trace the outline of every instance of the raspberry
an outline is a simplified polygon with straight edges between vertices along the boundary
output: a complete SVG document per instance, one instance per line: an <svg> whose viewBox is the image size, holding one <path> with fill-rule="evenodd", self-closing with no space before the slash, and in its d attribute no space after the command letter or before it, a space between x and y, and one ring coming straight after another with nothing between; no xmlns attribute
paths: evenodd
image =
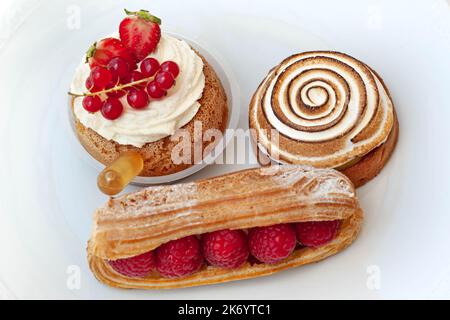
<svg viewBox="0 0 450 320"><path fill-rule="evenodd" d="M213 266L231 269L238 268L247 260L249 253L246 234L241 230L220 230L203 235L202 240L202 246L205 259Z"/></svg>
<svg viewBox="0 0 450 320"><path fill-rule="evenodd" d="M248 261L251 266L261 264L263 263L257 259L252 255L250 254L248 258Z"/></svg>
<svg viewBox="0 0 450 320"><path fill-rule="evenodd" d="M334 220L332 221L327 221L307 222L297 223L295 226L298 241L303 245L309 247L317 247L322 245L332 240L335 236L340 225L340 220Z"/></svg>
<svg viewBox="0 0 450 320"><path fill-rule="evenodd" d="M199 270L203 263L203 257L201 250L200 241L194 236L188 236L183 238L171 241L160 246L156 252L156 265L157 269L163 277L172 278L180 277L189 275Z"/></svg>
<svg viewBox="0 0 450 320"><path fill-rule="evenodd" d="M108 260L109 265L117 272L125 276L130 277L144 277L150 273L154 269L156 264L155 257L153 251L149 251L149 252L133 257L115 260Z"/></svg>
<svg viewBox="0 0 450 320"><path fill-rule="evenodd" d="M250 230L249 235L249 245L251 254L260 261L264 263L271 264L276 263L289 256L295 248L296 244L296 237L294 228L288 224L280 224L266 227L260 227Z"/></svg>

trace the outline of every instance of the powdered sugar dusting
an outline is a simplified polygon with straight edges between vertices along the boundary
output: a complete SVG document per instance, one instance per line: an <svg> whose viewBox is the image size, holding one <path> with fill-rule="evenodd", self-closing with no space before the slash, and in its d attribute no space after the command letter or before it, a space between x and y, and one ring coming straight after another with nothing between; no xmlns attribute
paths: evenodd
<svg viewBox="0 0 450 320"><path fill-rule="evenodd" d="M271 176L271 179L281 186L293 186L298 183L302 183L302 190L304 195L310 197L312 193L317 197L322 198L331 196L335 197L340 194L349 197L355 197L355 191L353 186L349 180L342 174L332 169L320 169L309 166L299 165L276 165L265 168L261 171L261 174Z"/></svg>
<svg viewBox="0 0 450 320"><path fill-rule="evenodd" d="M245 203L251 203L251 199L258 196L259 192L263 193L272 190L283 189L281 197L285 201L291 200L314 205L318 203L347 203L356 199L354 187L344 175L332 169L319 169L302 165L276 165L257 169L248 173L242 172L240 179L233 179L229 175L196 182L178 184L167 186L155 186L144 189L138 192L122 196L112 200L103 208L98 211L97 220L103 221L103 229L110 229L108 221L114 224L114 221L127 220L127 228L135 228L140 230L164 223L168 226L177 225L179 220L188 218L190 225L201 224L203 220L203 204L211 203L228 198ZM258 184L258 192L251 188L247 187L253 182ZM228 181L234 181L229 185ZM244 206L241 210L247 210Z"/></svg>
<svg viewBox="0 0 450 320"><path fill-rule="evenodd" d="M169 186L156 186L147 188L135 193L128 194L110 201L104 209L106 212L113 213L117 219L120 215L127 216L141 216L147 214L155 214L166 211L174 211L183 209L183 213L188 214L186 209L195 206L198 202L196 195L198 191L197 184L193 183L185 183L183 184L177 184Z"/></svg>

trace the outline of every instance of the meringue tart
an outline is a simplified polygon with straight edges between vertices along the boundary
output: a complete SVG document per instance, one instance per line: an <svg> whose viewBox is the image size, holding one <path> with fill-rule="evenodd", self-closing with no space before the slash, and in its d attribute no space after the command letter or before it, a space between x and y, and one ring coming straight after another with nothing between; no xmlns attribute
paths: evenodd
<svg viewBox="0 0 450 320"><path fill-rule="evenodd" d="M316 51L296 54L287 58L269 72L252 97L249 109L249 125L253 132L253 137L260 152L270 158L273 162L310 165L321 168L334 168L346 174L357 188L377 175L387 162L395 147L398 137L398 123L393 103L389 91L380 76L368 66L359 60L339 52Z"/></svg>
<svg viewBox="0 0 450 320"><path fill-rule="evenodd" d="M88 259L90 267L97 280L114 287L148 289L168 289L204 285L245 279L268 275L290 268L319 261L340 252L355 240L361 228L363 216L353 186L347 177L333 169L318 169L306 166L284 165L251 169L189 183L151 187L112 199L95 213L93 233L88 243ZM231 235L235 229L241 234L234 233L234 245L240 246L244 257L241 262L218 266L217 259L209 259L212 249L228 248L223 241L231 241L229 237L211 236L219 232ZM205 246L205 241L220 241L220 246ZM222 256L222 262L233 255L233 249ZM263 258L270 246L270 259ZM258 246L265 241L271 242L269 246ZM329 230L328 235L324 238L324 230ZM285 241L279 249L280 241ZM265 233L259 238L258 233ZM289 249L284 244L289 242Z"/></svg>

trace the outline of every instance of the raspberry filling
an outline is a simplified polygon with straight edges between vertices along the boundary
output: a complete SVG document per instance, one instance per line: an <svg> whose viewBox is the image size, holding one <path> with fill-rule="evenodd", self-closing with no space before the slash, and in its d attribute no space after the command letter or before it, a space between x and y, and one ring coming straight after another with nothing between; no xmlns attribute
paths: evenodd
<svg viewBox="0 0 450 320"><path fill-rule="evenodd" d="M189 236L168 242L153 250L140 255L128 258L107 261L115 271L125 276L135 278L143 278L157 271L163 278L177 278L190 275L200 270L204 264L227 269L237 269L247 262L251 264L275 264L289 257L297 247L304 247L317 248L329 242L335 238L341 224L340 219L331 221L304 222L288 224L280 224L264 227L257 227L247 231L241 230L220 230L198 236Z"/></svg>

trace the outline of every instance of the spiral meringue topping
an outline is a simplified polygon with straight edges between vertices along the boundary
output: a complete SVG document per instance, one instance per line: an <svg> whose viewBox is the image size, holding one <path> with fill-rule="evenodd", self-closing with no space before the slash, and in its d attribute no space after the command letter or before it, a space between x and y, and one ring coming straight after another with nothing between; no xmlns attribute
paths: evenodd
<svg viewBox="0 0 450 320"><path fill-rule="evenodd" d="M250 126L256 130L258 145L273 157L275 153L279 162L307 164L319 167L338 167L366 154L381 144L385 142L393 126L394 116L393 105L387 90L378 75L362 62L342 53L317 51L298 54L289 57L269 72L256 91L250 105ZM272 141L270 131L275 130L280 134L276 144Z"/></svg>

